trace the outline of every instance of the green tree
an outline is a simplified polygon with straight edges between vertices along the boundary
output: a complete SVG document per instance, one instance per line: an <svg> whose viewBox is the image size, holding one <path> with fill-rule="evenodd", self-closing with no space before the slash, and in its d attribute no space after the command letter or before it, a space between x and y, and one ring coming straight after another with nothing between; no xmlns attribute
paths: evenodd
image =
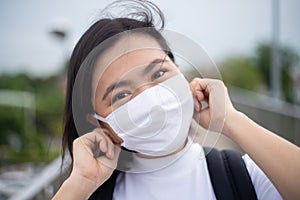
<svg viewBox="0 0 300 200"><path fill-rule="evenodd" d="M4 105L0 105L0 125L1 129L0 140L0 148L2 155L0 159L0 163L15 162L26 162L31 161L38 162L51 160L56 155L59 153L59 145L57 150L49 149L49 145L53 139L61 136L62 130L62 118L64 103L64 96L59 84L60 77L59 75L46 78L33 78L23 73L15 75L2 75L0 78L0 89L19 91L28 91L35 94L36 110L34 111L36 115L35 122L35 129L30 129L26 128L28 121L31 121L24 114L27 108L10 106Z"/></svg>
<svg viewBox="0 0 300 200"><path fill-rule="evenodd" d="M291 72L292 67L296 65L299 60L299 56L289 47L281 47L279 51L280 58L281 82L282 87L281 90L283 97L283 99L289 102L294 102L294 94L293 83L292 79ZM271 54L272 50L270 45L265 43L258 45L257 49L256 50L256 59L255 57L257 67L260 71L269 90L270 89L271 89L270 81L271 59Z"/></svg>
<svg viewBox="0 0 300 200"><path fill-rule="evenodd" d="M255 62L251 58L243 56L235 56L237 57L232 57L228 58L223 62L222 63L220 69L222 76L224 82L235 86L249 90L255 91L259 91L261 86L262 86L262 78L260 73L256 67L255 66Z"/></svg>

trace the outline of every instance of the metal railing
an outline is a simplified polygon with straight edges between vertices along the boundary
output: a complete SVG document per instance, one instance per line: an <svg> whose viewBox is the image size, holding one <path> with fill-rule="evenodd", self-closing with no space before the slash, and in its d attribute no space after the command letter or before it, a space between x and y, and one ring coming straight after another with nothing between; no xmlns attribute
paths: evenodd
<svg viewBox="0 0 300 200"><path fill-rule="evenodd" d="M269 96L264 95L248 91L238 88L230 86L229 89L230 95L234 105L237 109L246 114L257 123L297 145L300 146L300 106L295 104L291 104L274 98Z"/></svg>
<svg viewBox="0 0 300 200"><path fill-rule="evenodd" d="M39 174L36 174L34 178L29 182L27 187L25 187L15 194L8 199L10 200L45 200L50 199L57 190L60 185L60 180L61 170L60 166L61 166L61 157L57 158L43 169Z"/></svg>

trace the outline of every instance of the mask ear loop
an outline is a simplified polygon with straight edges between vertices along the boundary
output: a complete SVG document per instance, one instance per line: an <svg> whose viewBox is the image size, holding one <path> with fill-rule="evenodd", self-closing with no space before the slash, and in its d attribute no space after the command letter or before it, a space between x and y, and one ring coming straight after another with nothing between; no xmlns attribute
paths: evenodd
<svg viewBox="0 0 300 200"><path fill-rule="evenodd" d="M87 114L86 117L87 121L93 125L97 127L99 127L99 124L101 127L101 123L100 125L98 118L97 120L96 117L95 118L93 114Z"/></svg>
<svg viewBox="0 0 300 200"><path fill-rule="evenodd" d="M108 120L107 119L102 117L95 112L92 114L87 114L86 118L88 119L86 120L97 127L101 127L102 128L103 126L101 122L103 122L107 123Z"/></svg>
<svg viewBox="0 0 300 200"><path fill-rule="evenodd" d="M104 118L99 115L95 113L93 115L94 118L103 122L107 122L106 118Z"/></svg>

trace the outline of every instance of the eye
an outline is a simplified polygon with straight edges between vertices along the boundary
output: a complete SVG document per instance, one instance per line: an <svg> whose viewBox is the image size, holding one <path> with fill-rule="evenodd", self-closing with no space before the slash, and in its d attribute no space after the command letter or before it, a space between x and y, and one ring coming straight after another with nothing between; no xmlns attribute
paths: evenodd
<svg viewBox="0 0 300 200"><path fill-rule="evenodd" d="M163 70L158 70L160 71L156 71L151 77L151 79L152 81L157 79L161 77L165 74L165 71Z"/></svg>
<svg viewBox="0 0 300 200"><path fill-rule="evenodd" d="M114 96L112 99L112 103L114 103L123 99L130 95L130 92L125 91L121 91L123 92L120 92L115 95Z"/></svg>

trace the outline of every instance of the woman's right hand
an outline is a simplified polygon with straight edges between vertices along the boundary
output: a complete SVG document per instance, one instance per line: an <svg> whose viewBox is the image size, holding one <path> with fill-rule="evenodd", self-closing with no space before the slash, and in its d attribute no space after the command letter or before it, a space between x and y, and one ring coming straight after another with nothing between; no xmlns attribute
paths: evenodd
<svg viewBox="0 0 300 200"><path fill-rule="evenodd" d="M106 133L107 129L102 129L98 128L93 131L79 137L73 143L73 166L71 174L62 185L58 191L52 199L55 200L68 199L79 200L84 199L88 199L93 192L109 178L116 167L121 149L119 144L113 144L113 143Z"/></svg>
<svg viewBox="0 0 300 200"><path fill-rule="evenodd" d="M116 167L121 149L119 145L114 144L104 131L108 130L98 128L74 140L73 145L73 168L70 177L75 176L80 178L80 180L86 180L87 182L94 183L95 188L99 187L102 184L110 177L113 171Z"/></svg>

